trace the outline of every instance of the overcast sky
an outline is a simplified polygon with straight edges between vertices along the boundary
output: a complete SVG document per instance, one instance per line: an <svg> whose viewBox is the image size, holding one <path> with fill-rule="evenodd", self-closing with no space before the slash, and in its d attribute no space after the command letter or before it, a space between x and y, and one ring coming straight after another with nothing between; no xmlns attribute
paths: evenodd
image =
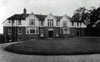
<svg viewBox="0 0 100 62"><path fill-rule="evenodd" d="M41 14L39 13L43 14L47 14L51 13L55 15L62 15L66 14L70 16L72 16L75 9L77 9L77 8L85 6L87 8L92 7L92 6L96 7L100 6L100 0L0 0L0 33L3 33L3 27L2 22L7 18L13 15L13 14L22 13L23 12L23 8L26 8L28 13L34 12L32 13Z"/></svg>

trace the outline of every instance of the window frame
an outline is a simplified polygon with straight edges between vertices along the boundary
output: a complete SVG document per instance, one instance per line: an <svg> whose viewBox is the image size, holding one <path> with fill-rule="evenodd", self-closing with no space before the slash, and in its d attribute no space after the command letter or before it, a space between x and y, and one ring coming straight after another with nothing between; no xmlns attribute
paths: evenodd
<svg viewBox="0 0 100 62"><path fill-rule="evenodd" d="M54 20L52 19L48 19L48 25L49 27L53 27L54 25Z"/></svg>
<svg viewBox="0 0 100 62"><path fill-rule="evenodd" d="M32 28L28 31L30 31L30 34L35 34L35 28ZM31 30L34 30L34 33L31 33Z"/></svg>
<svg viewBox="0 0 100 62"><path fill-rule="evenodd" d="M21 20L18 20L18 25L21 25Z"/></svg>
<svg viewBox="0 0 100 62"><path fill-rule="evenodd" d="M18 28L18 35L22 35L22 28ZM20 29L21 29L21 30L20 31Z"/></svg>
<svg viewBox="0 0 100 62"><path fill-rule="evenodd" d="M67 21L63 21L63 27L67 27Z"/></svg>
<svg viewBox="0 0 100 62"><path fill-rule="evenodd" d="M29 19L29 25L35 25L35 19Z"/></svg>
<svg viewBox="0 0 100 62"><path fill-rule="evenodd" d="M10 28L8 28L8 35L12 35L12 29Z"/></svg>
<svg viewBox="0 0 100 62"><path fill-rule="evenodd" d="M26 34L35 34L39 34L39 29L37 28L26 28ZM30 30L35 30L35 32L33 33L30 32ZM30 33L28 33L28 32L29 32Z"/></svg>

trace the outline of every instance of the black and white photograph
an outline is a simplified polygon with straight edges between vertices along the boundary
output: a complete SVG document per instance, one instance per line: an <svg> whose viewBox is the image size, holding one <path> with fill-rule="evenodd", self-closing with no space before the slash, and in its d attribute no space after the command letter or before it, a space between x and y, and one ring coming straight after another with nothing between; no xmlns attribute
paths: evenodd
<svg viewBox="0 0 100 62"><path fill-rule="evenodd" d="M100 0L0 0L0 62L100 62Z"/></svg>

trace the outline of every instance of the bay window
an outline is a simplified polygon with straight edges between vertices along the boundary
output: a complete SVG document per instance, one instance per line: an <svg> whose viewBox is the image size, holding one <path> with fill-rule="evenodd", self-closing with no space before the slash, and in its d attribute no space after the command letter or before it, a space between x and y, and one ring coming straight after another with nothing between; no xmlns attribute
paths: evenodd
<svg viewBox="0 0 100 62"><path fill-rule="evenodd" d="M26 34L38 34L39 32L38 28L26 28Z"/></svg>

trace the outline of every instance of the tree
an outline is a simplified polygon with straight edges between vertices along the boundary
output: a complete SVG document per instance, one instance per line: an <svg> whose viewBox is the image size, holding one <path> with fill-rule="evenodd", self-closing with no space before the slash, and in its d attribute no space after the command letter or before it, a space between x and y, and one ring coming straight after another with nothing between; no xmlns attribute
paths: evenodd
<svg viewBox="0 0 100 62"><path fill-rule="evenodd" d="M87 26L86 28L86 32L87 32L94 36L100 36L99 31L100 33L100 7L96 8L94 8L92 7L91 9L87 9L83 7L79 8L75 11L75 12L72 18L72 20L82 22Z"/></svg>
<svg viewBox="0 0 100 62"><path fill-rule="evenodd" d="M74 11L74 15L72 17L72 21L83 22L84 18L82 17L84 14L86 10L86 8L85 7L81 7L79 8Z"/></svg>

